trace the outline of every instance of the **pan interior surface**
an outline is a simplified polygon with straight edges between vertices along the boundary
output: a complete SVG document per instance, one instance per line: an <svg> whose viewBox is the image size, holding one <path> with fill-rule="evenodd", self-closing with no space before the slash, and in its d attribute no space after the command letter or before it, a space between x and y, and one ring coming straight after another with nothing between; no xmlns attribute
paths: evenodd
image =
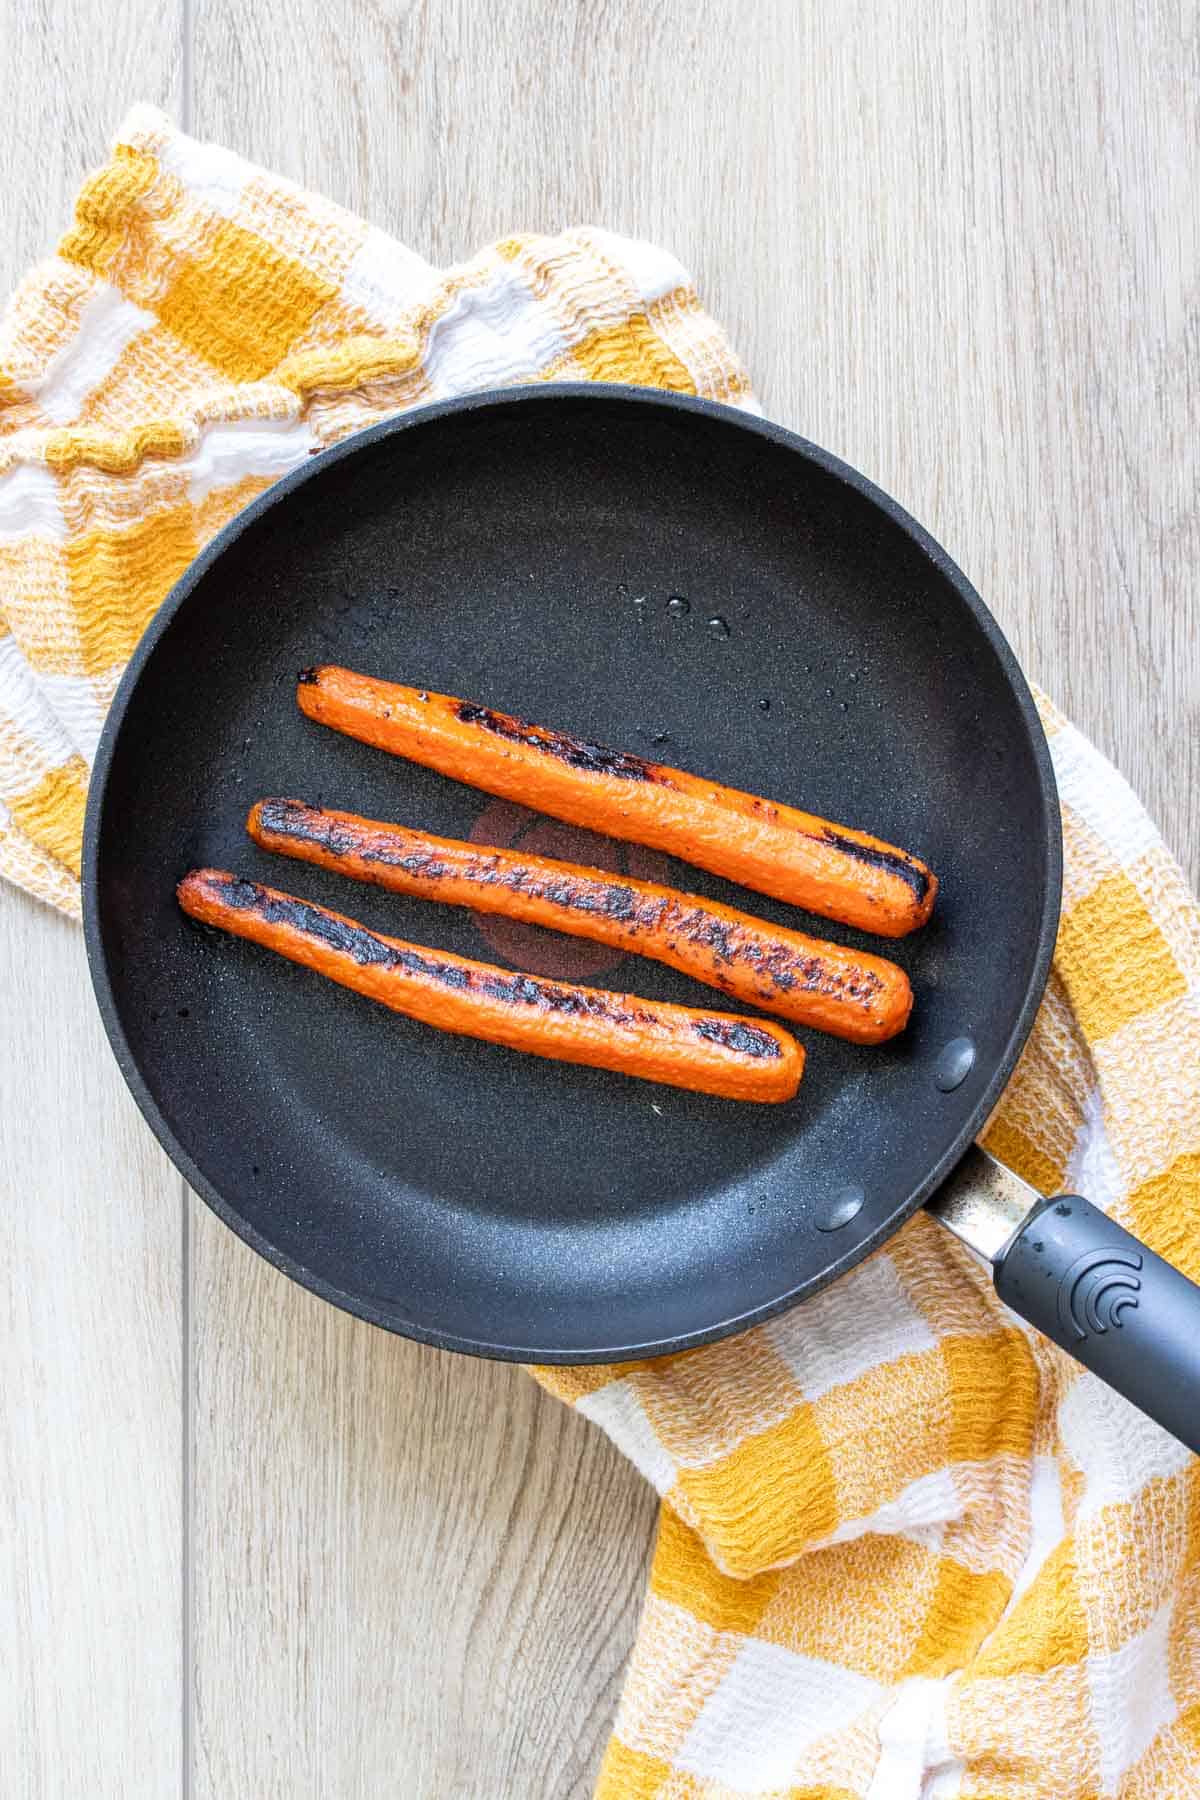
<svg viewBox="0 0 1200 1800"><path fill-rule="evenodd" d="M915 1208L980 1126L1017 1054L1046 972L1057 907L1057 820L1045 749L1025 687L990 619L951 562L868 484L787 434L706 405L592 390L558 390L456 404L370 431L265 495L183 577L127 675L100 748L85 845L86 925L97 990L113 1044L146 1115L187 1177L232 1226L286 1271L358 1314L420 1338L498 1356L570 1360L649 1353L711 1338L812 1292L863 1255ZM191 866L226 867L325 903L389 933L495 961L505 947L472 914L404 899L256 850L243 825L255 797L288 794L457 836L538 844L540 823L465 787L320 728L295 707L296 671L321 660L470 698L865 828L924 857L943 881L932 925L896 944L868 939L664 858L653 874L763 916L891 955L910 972L917 1000L911 1029L892 1044L864 1050L804 1031L809 1068L796 1101L779 1107L740 1105L457 1039L396 1016L245 943L205 933L178 912L173 886ZM649 996L740 1010L674 971L544 934L545 968ZM939 1085L939 1058L959 1038L972 1041L971 1071L949 1092ZM607 849L612 866L646 873L641 851Z"/></svg>

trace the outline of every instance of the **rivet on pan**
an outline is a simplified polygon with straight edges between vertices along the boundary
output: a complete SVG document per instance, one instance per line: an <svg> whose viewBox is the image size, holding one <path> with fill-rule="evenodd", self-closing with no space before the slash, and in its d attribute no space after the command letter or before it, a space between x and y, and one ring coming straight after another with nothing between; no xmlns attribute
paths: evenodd
<svg viewBox="0 0 1200 1800"><path fill-rule="evenodd" d="M938 1058L934 1072L935 1085L943 1092L951 1092L961 1085L973 1067L976 1057L976 1047L969 1037L962 1036L952 1039L945 1045Z"/></svg>
<svg viewBox="0 0 1200 1800"><path fill-rule="evenodd" d="M831 1232L842 1228L855 1218L865 1202L865 1192L852 1184L835 1191L823 1211L816 1216L815 1223L818 1230Z"/></svg>

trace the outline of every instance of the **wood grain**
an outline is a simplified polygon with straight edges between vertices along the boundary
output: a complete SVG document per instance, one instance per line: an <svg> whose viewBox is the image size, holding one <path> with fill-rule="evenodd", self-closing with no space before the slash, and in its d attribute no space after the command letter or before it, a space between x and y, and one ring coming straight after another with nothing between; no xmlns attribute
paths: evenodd
<svg viewBox="0 0 1200 1800"><path fill-rule="evenodd" d="M291 1285L199 1209L195 1221L195 1795L209 1797L375 1796L585 1795L608 1732L633 1620L641 1601L654 1505L649 1489L583 1419L548 1399L519 1368L470 1361L408 1344L341 1314Z"/></svg>
<svg viewBox="0 0 1200 1800"><path fill-rule="evenodd" d="M593 221L672 245L745 355L767 410L870 472L945 541L999 615L1029 670L1131 777L1195 881L1200 875L1200 516L1197 478L1200 22L1195 1L929 0L916 23L908 0L576 0L370 0L332 10L318 0L196 0L183 14L0 0L0 84L10 168L0 199L0 278L8 282L58 234L72 187L134 97L178 102L193 127L363 210L437 262L463 257L496 233ZM193 1202L181 1312L177 1186L133 1118L98 1034L71 930L8 893L0 896L0 1166L6 1194L6 1393L0 1404L0 1573L18 1625L0 1651L0 1742L17 1748L18 1794L166 1794L179 1785L180 1712L190 1739L183 1791L203 1795L542 1799L588 1792L637 1612L653 1507L642 1484L591 1429L544 1398L521 1373L423 1352L336 1314L276 1276ZM191 1590L185 1643L177 1571L186 1538ZM177 1513L185 1466L191 1521Z"/></svg>
<svg viewBox="0 0 1200 1800"><path fill-rule="evenodd" d="M182 1183L144 1129L109 1051L93 1007L79 929L5 887L0 893L0 1499L0 1786L13 1800L113 1800L178 1793L182 1782ZM0 117L4 122L5 179L0 192L0 295L52 247L68 220L78 180L100 159L131 97L173 105L180 59L180 16L175 7L134 0L117 8L0 0Z"/></svg>
<svg viewBox="0 0 1200 1800"><path fill-rule="evenodd" d="M128 106L139 99L176 112L180 98L185 0L130 0L116 7L99 0L0 0L0 117L3 121L4 181L0 193L0 304L32 264L50 254L71 219L75 194L84 175L101 162Z"/></svg>
<svg viewBox="0 0 1200 1800"><path fill-rule="evenodd" d="M143 1126L113 1064L91 1001L80 933L76 927L6 890L0 898L0 1323L4 1371L0 1392L0 1725L4 1794L24 1797L164 1795L179 1791L182 1748L180 1704L182 1647L181 1183Z"/></svg>

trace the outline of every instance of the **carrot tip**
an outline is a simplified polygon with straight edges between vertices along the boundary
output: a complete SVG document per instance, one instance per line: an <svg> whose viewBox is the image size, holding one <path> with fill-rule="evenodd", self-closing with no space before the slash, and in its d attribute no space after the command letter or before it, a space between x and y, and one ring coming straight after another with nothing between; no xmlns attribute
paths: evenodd
<svg viewBox="0 0 1200 1800"><path fill-rule="evenodd" d="M177 901L184 910L191 913L197 900L203 894L211 871L195 869L190 871L177 883L176 890Z"/></svg>

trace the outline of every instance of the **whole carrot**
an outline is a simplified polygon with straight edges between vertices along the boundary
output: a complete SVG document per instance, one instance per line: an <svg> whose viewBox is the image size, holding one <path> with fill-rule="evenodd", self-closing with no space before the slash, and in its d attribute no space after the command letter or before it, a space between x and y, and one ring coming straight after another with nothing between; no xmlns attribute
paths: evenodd
<svg viewBox="0 0 1200 1800"><path fill-rule="evenodd" d="M804 1051L786 1030L774 1023L684 1007L586 987L547 981L378 934L345 916L227 872L207 869L190 872L177 886L178 903L189 916L270 949L400 1013L442 1029L557 1060L600 1067L678 1087L747 1101L780 1102L793 1098L803 1073Z"/></svg>
<svg viewBox="0 0 1200 1800"><path fill-rule="evenodd" d="M892 962L763 922L716 902L653 883L523 852L466 843L289 799L271 798L255 803L246 822L249 835L260 846L400 893L514 918L652 958L719 989L738 1000L861 1044L879 1043L904 1029L913 999L907 975Z"/></svg>
<svg viewBox="0 0 1200 1800"><path fill-rule="evenodd" d="M297 699L307 716L360 740L408 758L475 787L596 831L656 848L810 911L883 936L898 937L927 922L936 896L937 878L918 858L867 834L694 775L523 721L473 702L396 684L328 665L305 671L298 682Z"/></svg>

